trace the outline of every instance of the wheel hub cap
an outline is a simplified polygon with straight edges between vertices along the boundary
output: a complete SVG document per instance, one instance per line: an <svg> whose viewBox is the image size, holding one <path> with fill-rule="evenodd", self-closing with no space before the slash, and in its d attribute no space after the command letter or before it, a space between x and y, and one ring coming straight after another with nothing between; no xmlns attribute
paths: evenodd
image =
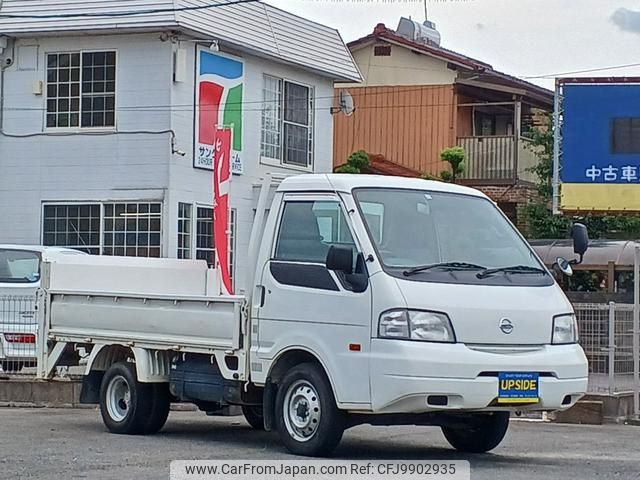
<svg viewBox="0 0 640 480"><path fill-rule="evenodd" d="M131 396L131 392L128 384L124 377L120 376L116 376L111 381L107 389L106 398L107 410L111 418L115 421L120 422L125 419L129 411Z"/></svg>
<svg viewBox="0 0 640 480"><path fill-rule="evenodd" d="M321 416L320 404L317 392L314 386L305 380L301 380L292 384L288 389L285 396L284 408L284 412L285 425L289 434L298 441L304 442L312 438L315 434L318 428Z"/></svg>

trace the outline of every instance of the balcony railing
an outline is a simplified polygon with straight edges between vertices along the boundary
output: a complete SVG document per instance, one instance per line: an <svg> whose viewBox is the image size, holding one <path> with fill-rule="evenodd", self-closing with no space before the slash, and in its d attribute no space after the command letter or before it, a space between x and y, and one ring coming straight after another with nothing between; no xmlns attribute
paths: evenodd
<svg viewBox="0 0 640 480"><path fill-rule="evenodd" d="M511 184L520 181L535 183L535 176L527 170L538 162L538 157L529 147L530 141L526 138L509 135L503 136L480 136L458 137L458 145L464 148L466 154L465 163L465 171L461 179L470 183L474 182L489 184Z"/></svg>

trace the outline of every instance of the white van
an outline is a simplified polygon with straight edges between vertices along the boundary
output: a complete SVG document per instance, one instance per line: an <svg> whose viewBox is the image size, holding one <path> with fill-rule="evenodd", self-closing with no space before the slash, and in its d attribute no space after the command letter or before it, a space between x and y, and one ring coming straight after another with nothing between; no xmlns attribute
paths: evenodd
<svg viewBox="0 0 640 480"><path fill-rule="evenodd" d="M4 372L19 371L25 366L34 366L36 361L36 344L37 321L34 308L36 291L40 286L41 265L43 261L48 261L64 255L87 255L83 252L65 248L29 245L0 245L0 364Z"/></svg>
<svg viewBox="0 0 640 480"><path fill-rule="evenodd" d="M66 350L84 347L89 353L80 401L100 404L103 421L112 433L147 434L160 430L167 418L170 401L187 401L212 414L230 405L241 405L249 423L256 428L275 429L288 450L301 455L328 455L339 442L345 429L360 424L387 425L431 425L440 427L452 446L462 451L485 452L497 447L506 433L511 411L557 411L573 406L587 389L587 360L577 341L577 328L572 306L536 254L496 205L479 191L443 182L363 175L313 175L287 177L270 196L266 179L257 202L247 258L245 295L215 295L215 273L203 261L85 257L68 258L45 264L39 319L43 350L39 352L38 375L49 378ZM587 248L586 228L578 224L574 228L574 249L580 258ZM558 259L559 268L569 273L572 260Z"/></svg>

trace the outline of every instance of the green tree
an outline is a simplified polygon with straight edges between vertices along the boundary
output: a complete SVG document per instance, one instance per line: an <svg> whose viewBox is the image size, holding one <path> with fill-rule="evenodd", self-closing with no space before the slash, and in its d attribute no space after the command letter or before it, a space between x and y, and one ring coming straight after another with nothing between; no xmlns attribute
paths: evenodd
<svg viewBox="0 0 640 480"><path fill-rule="evenodd" d="M456 146L443 149L440 154L441 160L448 163L450 167L450 170L444 170L440 172L439 177L426 173L422 177L423 179L430 180L436 180L453 183L464 173L465 166L464 162L465 156L464 148Z"/></svg>
<svg viewBox="0 0 640 480"><path fill-rule="evenodd" d="M604 215L566 216L553 215L551 208L552 192L553 158L553 132L551 128L535 128L528 132L532 141L530 147L539 156L539 162L529 170L539 178L536 187L538 199L527 205L528 234L529 238L569 238L571 224L578 220L587 226L591 238L609 238L630 239L640 237L640 216L608 216ZM549 117L548 123L550 127L551 122Z"/></svg>
<svg viewBox="0 0 640 480"><path fill-rule="evenodd" d="M370 162L369 156L365 150L359 150L352 153L348 158L346 163L337 167L335 170L336 173L342 173L359 174L369 166Z"/></svg>

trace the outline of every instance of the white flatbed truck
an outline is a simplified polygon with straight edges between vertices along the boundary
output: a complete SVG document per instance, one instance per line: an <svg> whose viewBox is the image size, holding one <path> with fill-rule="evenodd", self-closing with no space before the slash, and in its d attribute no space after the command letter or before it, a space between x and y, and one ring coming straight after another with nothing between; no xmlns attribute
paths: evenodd
<svg viewBox="0 0 640 480"><path fill-rule="evenodd" d="M217 272L202 261L76 256L44 263L38 306L39 329L38 375L49 379L57 366L76 363L78 348L89 352L81 397L82 402L99 403L104 423L111 432L123 434L152 434L163 427L172 401L191 402L211 414L231 405L240 405L249 423L257 429L277 430L285 446L294 454L326 456L336 447L345 429L358 424L388 425L407 424L439 426L452 446L462 451L485 452L497 447L507 431L510 411L555 411L571 407L587 391L587 360L577 341L577 327L572 307L542 262L497 206L480 192L465 187L427 180L359 175L310 175L286 178L273 193L270 176L265 177L258 200L248 254L249 274L244 296L221 296ZM574 226L575 252L582 257L588 242L583 225ZM568 273L571 262L559 258L558 268Z"/></svg>

